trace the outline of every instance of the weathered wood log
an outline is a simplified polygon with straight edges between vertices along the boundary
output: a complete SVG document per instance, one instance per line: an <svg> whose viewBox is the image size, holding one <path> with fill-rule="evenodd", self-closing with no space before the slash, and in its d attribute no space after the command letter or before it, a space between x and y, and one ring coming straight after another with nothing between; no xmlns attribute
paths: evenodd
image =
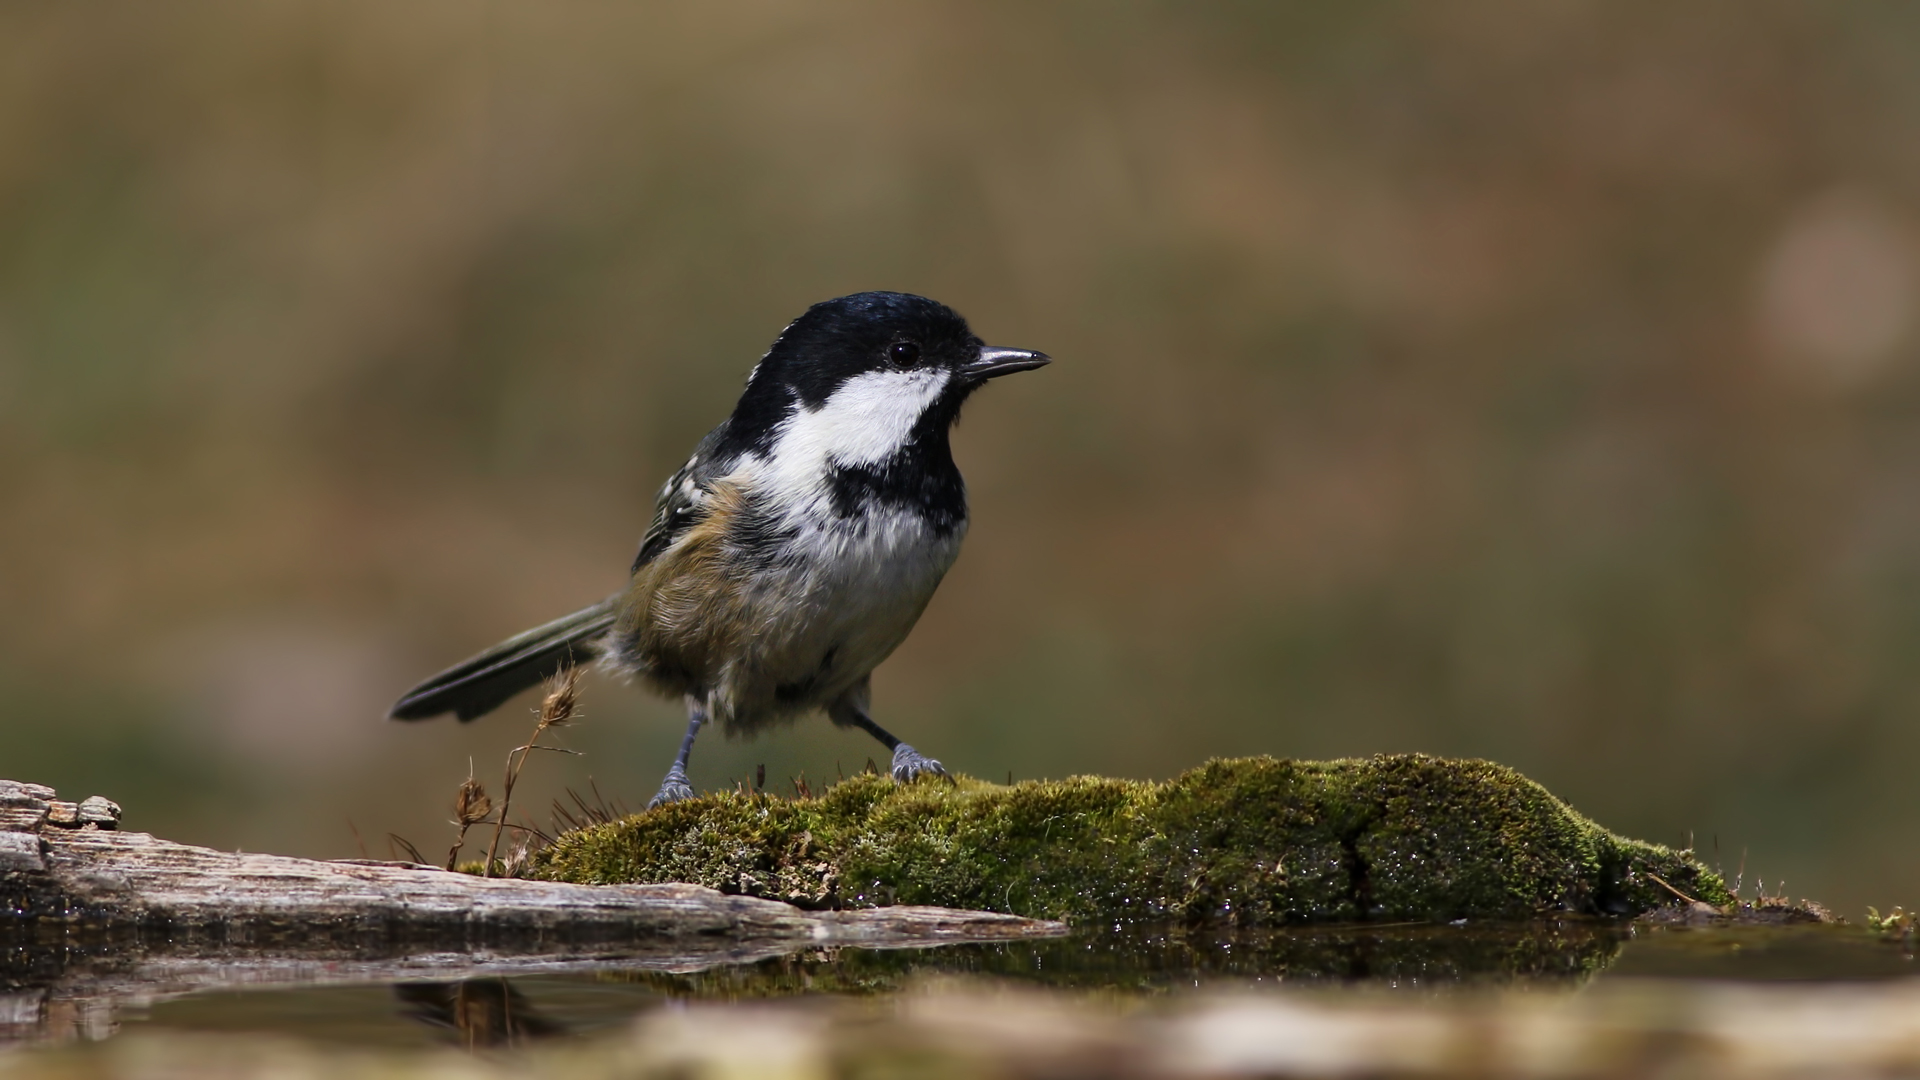
<svg viewBox="0 0 1920 1080"><path fill-rule="evenodd" d="M785 903L678 884L602 886L481 877L413 864L358 860L324 861L211 850L117 829L121 809L106 798L64 803L44 786L0 780L0 1039L104 1035L116 1028L119 1003L246 985L443 980L612 968L684 972L769 958L816 946L912 947L1057 935L1064 925L997 914L915 906L849 911L805 911Z"/></svg>
<svg viewBox="0 0 1920 1080"><path fill-rule="evenodd" d="M165 941L174 951L199 945L252 949L266 963L305 956L385 962L430 951L487 951L492 957L638 957L664 968L700 966L819 945L913 946L1063 933L1061 925L991 913L908 906L856 911L804 911L788 904L689 885L586 886L515 879L489 879L412 864L348 860L330 862L206 849L116 829L118 808L105 800L74 804L74 814L53 814L60 801L45 787L0 780L0 921L19 933L94 936L123 944Z"/></svg>

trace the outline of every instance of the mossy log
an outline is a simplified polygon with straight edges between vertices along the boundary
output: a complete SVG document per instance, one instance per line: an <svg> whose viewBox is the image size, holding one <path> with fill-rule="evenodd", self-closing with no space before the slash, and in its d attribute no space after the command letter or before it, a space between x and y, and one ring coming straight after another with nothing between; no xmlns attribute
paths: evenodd
<svg viewBox="0 0 1920 1080"><path fill-rule="evenodd" d="M1732 900L1723 882L1687 853L1615 836L1511 769L1485 761L1397 755L1323 763L1262 758L1217 760L1166 783L1084 777L1001 786L972 779L900 786L881 776L860 775L811 798L785 799L764 793L722 792L565 835L534 861L534 876L579 883L686 882L818 908L934 904L1080 922L1224 919L1243 925L1525 917L1551 911L1633 916L1693 900L1722 906Z"/></svg>

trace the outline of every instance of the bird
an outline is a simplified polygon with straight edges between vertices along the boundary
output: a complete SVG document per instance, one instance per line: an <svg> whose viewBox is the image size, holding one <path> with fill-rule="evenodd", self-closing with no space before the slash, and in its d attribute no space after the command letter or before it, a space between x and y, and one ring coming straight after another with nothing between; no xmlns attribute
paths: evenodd
<svg viewBox="0 0 1920 1080"><path fill-rule="evenodd" d="M919 295L872 290L816 303L786 326L754 367L732 412L708 433L660 489L625 588L590 606L507 639L417 685L395 703L389 717L411 722L451 713L464 723L489 713L516 694L573 667L590 662L685 703L689 719L678 752L648 809L694 797L686 768L696 737L709 722L748 737L820 710L837 726L865 731L891 752L890 775L903 784L928 776L951 779L945 767L874 722L870 674L905 640L957 556L970 522L965 485L950 449L950 433L967 399L990 380L1047 365L1052 358L1035 350L987 346L953 308Z"/></svg>

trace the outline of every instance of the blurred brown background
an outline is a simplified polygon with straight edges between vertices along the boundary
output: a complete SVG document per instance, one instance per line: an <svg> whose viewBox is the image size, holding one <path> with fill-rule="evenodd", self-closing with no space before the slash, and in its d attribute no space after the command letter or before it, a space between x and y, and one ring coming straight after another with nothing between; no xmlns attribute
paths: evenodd
<svg viewBox="0 0 1920 1080"><path fill-rule="evenodd" d="M1919 900L1920 600L1920 9L1908 4L534 3L7 4L0 12L0 774L120 798L132 826L217 845L324 855L385 854L389 829L444 852L448 800L470 765L491 786L529 721L518 705L477 724L388 725L384 707L419 676L619 586L660 480L728 409L757 354L809 302L864 288L920 291L955 305L990 342L1047 349L1059 363L981 394L956 439L976 511L967 551L910 642L877 676L879 719L953 767L994 778L1097 772L1162 778L1218 754L1329 756L1412 750L1493 757L1522 769L1612 828L1701 850L1847 912ZM586 778L635 805L654 789L680 733L679 707L596 680L572 757L536 759L520 799L531 810ZM751 745L710 737L694 755L696 784L858 769L875 748L818 720Z"/></svg>

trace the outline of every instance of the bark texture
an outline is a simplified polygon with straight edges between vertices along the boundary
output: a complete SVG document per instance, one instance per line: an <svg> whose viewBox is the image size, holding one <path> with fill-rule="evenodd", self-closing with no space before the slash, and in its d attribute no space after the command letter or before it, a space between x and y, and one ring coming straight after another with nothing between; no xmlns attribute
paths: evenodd
<svg viewBox="0 0 1920 1080"><path fill-rule="evenodd" d="M112 1016L112 1003L247 984L450 979L621 966L679 972L776 956L815 946L909 947L1054 935L1062 925L990 913L908 905L856 911L804 911L786 903L679 884L591 886L518 879L489 879L408 863L325 861L211 850L118 830L119 808L104 798L64 804L47 787L0 780L0 1027L90 1026L89 1016Z"/></svg>

